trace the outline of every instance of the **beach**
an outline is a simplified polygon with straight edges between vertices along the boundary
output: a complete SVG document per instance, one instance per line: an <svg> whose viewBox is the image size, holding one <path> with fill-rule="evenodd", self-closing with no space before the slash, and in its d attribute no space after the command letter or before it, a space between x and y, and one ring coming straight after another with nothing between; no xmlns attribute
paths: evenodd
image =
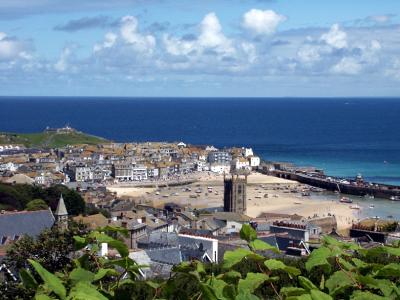
<svg viewBox="0 0 400 300"><path fill-rule="evenodd" d="M247 209L246 214L251 217L255 218L264 213L271 213L294 214L300 215L306 218L317 216L322 217L330 215L334 215L337 221L338 229L342 230L350 227L353 220L357 219L355 210L350 209L350 205L341 203L332 199L325 199L323 193L311 193L311 196L302 196L301 190L306 187L297 182L257 173L253 173L248 176L247 195ZM223 175L204 172L198 178L196 182L187 185L155 188L146 188L117 186L107 187L111 191L116 192L118 196L131 198L134 202L146 203L161 207L167 203L175 203L185 207L189 207L193 209L216 208L223 206Z"/></svg>

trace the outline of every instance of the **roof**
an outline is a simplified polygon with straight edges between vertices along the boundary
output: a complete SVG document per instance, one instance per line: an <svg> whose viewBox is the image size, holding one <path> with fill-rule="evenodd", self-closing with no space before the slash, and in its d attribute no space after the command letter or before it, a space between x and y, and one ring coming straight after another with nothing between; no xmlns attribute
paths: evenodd
<svg viewBox="0 0 400 300"><path fill-rule="evenodd" d="M252 218L246 215L238 213L232 212L216 212L212 214L213 217L218 220L230 221L243 222L249 222Z"/></svg>
<svg viewBox="0 0 400 300"><path fill-rule="evenodd" d="M64 201L62 194L61 194L56 210L54 214L56 216L67 216L68 214Z"/></svg>
<svg viewBox="0 0 400 300"><path fill-rule="evenodd" d="M31 178L23 174L17 174L13 176L6 180L7 183L25 184L30 184L31 186L34 182L35 181Z"/></svg>
<svg viewBox="0 0 400 300"><path fill-rule="evenodd" d="M149 249L145 250L147 255L149 256L152 261L160 262L168 264L173 264L171 265L180 264L182 261L182 256L179 247L173 247L169 248Z"/></svg>
<svg viewBox="0 0 400 300"><path fill-rule="evenodd" d="M73 218L73 220L77 222L81 222L86 225L91 229L95 229L100 227L104 227L108 225L108 220L105 216L100 213L92 215L86 216L84 216L80 215Z"/></svg>
<svg viewBox="0 0 400 300"><path fill-rule="evenodd" d="M21 235L37 236L40 232L53 226L55 220L53 215L50 210L41 210L37 211L23 211L19 212L11 213L0 214L0 237L14 236L16 235L23 236Z"/></svg>

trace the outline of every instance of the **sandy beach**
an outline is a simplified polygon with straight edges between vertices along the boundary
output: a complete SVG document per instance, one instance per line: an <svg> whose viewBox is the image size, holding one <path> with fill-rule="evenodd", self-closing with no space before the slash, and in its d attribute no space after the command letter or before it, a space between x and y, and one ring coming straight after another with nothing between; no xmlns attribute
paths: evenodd
<svg viewBox="0 0 400 300"><path fill-rule="evenodd" d="M264 175L259 173L253 173L248 176L247 197L247 215L251 217L257 217L261 214L266 212L273 213L296 214L306 217L335 215L338 225L338 229L342 230L351 226L352 220L356 220L355 213L357 211L350 209L350 204L344 204L337 201L324 200L322 195L312 193L311 197L302 196L301 191L304 186L296 182L271 176ZM143 203L148 203L156 206L161 207L166 203L171 202L184 206L198 209L207 208L219 207L223 206L223 175L218 175L210 173L203 173L195 183L182 186L155 188L123 187L114 186L107 188L111 191L115 192L120 196L130 197L135 201Z"/></svg>

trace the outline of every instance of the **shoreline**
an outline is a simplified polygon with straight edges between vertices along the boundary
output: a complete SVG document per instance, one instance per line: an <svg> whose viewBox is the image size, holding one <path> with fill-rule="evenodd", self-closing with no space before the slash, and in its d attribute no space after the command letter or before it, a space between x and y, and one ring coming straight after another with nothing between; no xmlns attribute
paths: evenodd
<svg viewBox="0 0 400 300"><path fill-rule="evenodd" d="M316 215L322 217L330 214L336 217L338 230L344 230L351 227L352 222L357 220L355 213L347 204L318 199L319 196L313 197L304 197L297 193L291 193L287 191L294 189L301 190L303 185L297 182L272 176L259 173L253 173L248 176L247 195L247 209L246 214L255 219L263 213L273 213L296 214L303 216L305 218L312 217ZM128 187L118 186L106 186L111 191L116 192L118 196L131 197L133 201L143 203L150 203L155 206L161 207L166 203L171 202L191 208L203 209L206 208L215 208L223 206L223 175L208 173L200 175L197 181L183 186L173 186L154 188ZM190 191L185 191L185 189L190 189Z"/></svg>

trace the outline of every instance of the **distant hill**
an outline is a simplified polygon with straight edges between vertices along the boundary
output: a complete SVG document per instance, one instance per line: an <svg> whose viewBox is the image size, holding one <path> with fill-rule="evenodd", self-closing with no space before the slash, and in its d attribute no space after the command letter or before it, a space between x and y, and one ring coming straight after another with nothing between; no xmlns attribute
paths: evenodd
<svg viewBox="0 0 400 300"><path fill-rule="evenodd" d="M0 145L9 144L21 144L27 147L52 148L57 148L62 147L67 145L88 144L97 144L110 142L103 138L98 137L91 135L86 134L75 130L71 128L63 129L54 129L46 130L40 133L0 133Z"/></svg>

